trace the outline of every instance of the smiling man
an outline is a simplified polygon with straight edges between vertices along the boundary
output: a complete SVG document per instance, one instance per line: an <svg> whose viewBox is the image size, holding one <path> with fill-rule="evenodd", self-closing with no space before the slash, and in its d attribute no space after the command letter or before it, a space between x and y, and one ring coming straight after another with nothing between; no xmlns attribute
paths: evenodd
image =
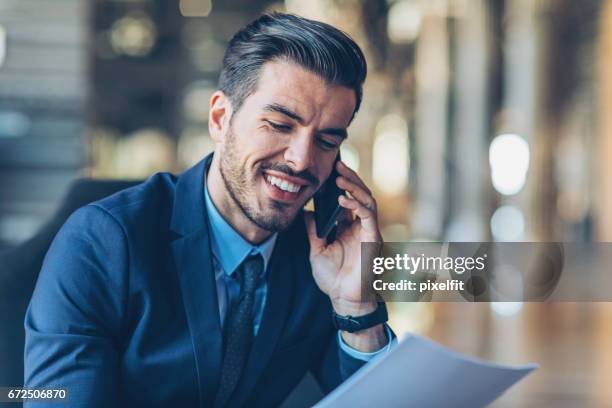
<svg viewBox="0 0 612 408"><path fill-rule="evenodd" d="M286 14L270 14L261 17L237 33L228 45L217 91L210 100L209 129L216 150L182 175L157 174L139 185L79 209L63 226L47 255L26 317L25 386L29 388L67 388L70 406L86 407L137 406L266 406L278 406L308 371L313 373L325 391L330 391L374 356L388 350L393 334L387 326L385 306L361 297L360 242L381 242L374 197L358 175L335 157L360 104L367 65L360 49L348 36L329 25ZM338 199L346 214L332 244L316 237L313 216L302 208L328 178L335 164L340 175L334 182L351 196Z"/></svg>

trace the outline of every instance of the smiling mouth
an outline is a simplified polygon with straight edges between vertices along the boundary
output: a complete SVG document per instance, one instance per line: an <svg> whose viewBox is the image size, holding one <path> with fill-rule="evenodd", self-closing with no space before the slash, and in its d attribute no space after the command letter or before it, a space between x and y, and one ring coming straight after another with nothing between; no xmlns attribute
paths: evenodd
<svg viewBox="0 0 612 408"><path fill-rule="evenodd" d="M283 191L291 193L298 193L302 189L303 185L296 184L282 178L274 176L267 174L265 178L268 183L278 188Z"/></svg>

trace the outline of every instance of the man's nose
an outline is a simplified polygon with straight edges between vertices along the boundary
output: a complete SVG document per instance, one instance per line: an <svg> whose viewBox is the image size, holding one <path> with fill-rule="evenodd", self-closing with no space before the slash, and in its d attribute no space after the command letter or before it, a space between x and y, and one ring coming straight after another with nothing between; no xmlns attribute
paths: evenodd
<svg viewBox="0 0 612 408"><path fill-rule="evenodd" d="M315 152L314 137L308 132L304 131L294 136L288 146L285 152L285 160L291 163L293 168L297 173L308 169L313 165Z"/></svg>

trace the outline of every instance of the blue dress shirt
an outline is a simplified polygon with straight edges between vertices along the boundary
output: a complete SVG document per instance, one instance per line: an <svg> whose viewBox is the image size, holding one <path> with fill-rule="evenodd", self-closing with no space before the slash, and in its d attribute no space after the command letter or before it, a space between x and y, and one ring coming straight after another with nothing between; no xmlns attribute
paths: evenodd
<svg viewBox="0 0 612 408"><path fill-rule="evenodd" d="M207 186L205 186L205 203L209 220L213 261L219 306L219 314L222 326L225 317L228 305L238 298L240 290L238 278L235 272L244 259L253 254L261 254L264 260L264 266L263 273L265 278L267 274L267 269L277 236L277 232L259 245L252 245L247 241L224 219L215 206L210 197ZM262 318L267 296L267 286L266 279L261 279L262 284L256 289L254 308L254 330L257 335ZM341 350L352 357L363 361L367 361L380 354L387 352L391 346L391 341L380 350L370 353L361 352L347 345L338 331L338 340ZM385 325L388 340L392 338L389 327Z"/></svg>

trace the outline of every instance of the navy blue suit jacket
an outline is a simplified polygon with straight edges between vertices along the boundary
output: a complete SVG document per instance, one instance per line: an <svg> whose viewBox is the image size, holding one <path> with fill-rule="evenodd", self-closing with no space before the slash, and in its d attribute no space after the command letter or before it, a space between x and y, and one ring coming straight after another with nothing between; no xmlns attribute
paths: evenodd
<svg viewBox="0 0 612 408"><path fill-rule="evenodd" d="M211 406L218 386L222 355L222 338L203 189L211 155L178 177L165 173L156 174L143 183L81 208L72 215L57 235L46 257L26 316L25 387L68 387L70 405L75 407L156 406L201 407ZM364 364L339 351L336 332L332 326L330 300L315 285L308 260L309 245L301 213L290 228L280 234L270 262L268 297L259 331L242 377L230 402L230 406L274 406L280 404L307 371L311 371L325 391L329 391Z"/></svg>

